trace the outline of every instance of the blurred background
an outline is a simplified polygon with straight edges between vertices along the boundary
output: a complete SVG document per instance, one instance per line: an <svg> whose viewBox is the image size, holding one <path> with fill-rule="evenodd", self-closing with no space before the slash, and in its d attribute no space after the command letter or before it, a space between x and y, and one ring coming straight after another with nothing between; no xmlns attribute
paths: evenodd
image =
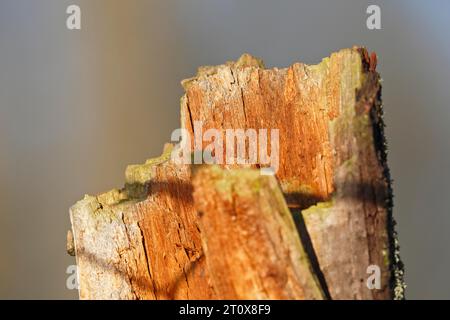
<svg viewBox="0 0 450 320"><path fill-rule="evenodd" d="M84 0L0 0L0 298L75 299L78 292L66 289L67 267L76 261L65 252L66 233L70 226L68 208L87 193L93 194L122 186L125 166L159 154L173 129L179 127L179 98L183 94L179 81L194 75L198 66L221 63L238 58L244 51L263 58L267 67L285 67L299 60L312 65L341 48L362 45L378 53L378 69L383 79L383 97L389 147L389 163L394 180L395 204L394 213L398 226L402 258L406 266L407 299L450 298L450 248L450 212L448 201L450 194L450 45L448 33L450 29L450 1L406 1L316 0L312 1L284 0L277 1L261 0ZM69 31L66 27L66 8L72 4L80 5L82 12L82 31ZM381 30L368 30L366 26L366 9L371 3L381 6Z"/></svg>

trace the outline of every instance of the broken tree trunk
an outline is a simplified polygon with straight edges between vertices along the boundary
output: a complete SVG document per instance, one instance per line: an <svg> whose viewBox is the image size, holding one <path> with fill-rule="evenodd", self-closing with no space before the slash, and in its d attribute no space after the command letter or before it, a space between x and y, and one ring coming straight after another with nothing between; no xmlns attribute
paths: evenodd
<svg viewBox="0 0 450 320"><path fill-rule="evenodd" d="M125 187L96 197L87 196L71 208L72 229L80 283L80 297L86 299L318 299L387 299L403 297L402 269L393 228L391 187L386 159L380 95L381 89L375 55L369 56L364 48L340 50L313 67L299 63L284 69L265 69L260 60L244 54L238 61L219 66L200 68L197 76L183 82L186 93L181 102L181 125L187 130L192 141L198 140L196 133L197 121L201 121L204 130L215 129L223 133L228 129L279 130L279 149L270 146L271 156L278 151L279 162L275 177L261 177L258 168L267 165L260 157L249 165L220 163L223 168L174 163L170 158L172 149L169 145L161 157L127 169ZM370 270L379 270L379 285L367 286ZM193 155L209 147L208 142L200 140L197 145L188 146ZM217 148L214 156L221 152L226 159L226 150ZM249 153L252 146L247 142L244 149Z"/></svg>

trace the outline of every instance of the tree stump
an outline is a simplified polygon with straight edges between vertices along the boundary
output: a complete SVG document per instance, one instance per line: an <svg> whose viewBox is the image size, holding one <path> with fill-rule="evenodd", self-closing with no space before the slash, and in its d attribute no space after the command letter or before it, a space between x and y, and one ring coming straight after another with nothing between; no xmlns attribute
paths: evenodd
<svg viewBox="0 0 450 320"><path fill-rule="evenodd" d="M201 121L203 130L214 129L225 134L228 129L251 130L277 129L279 133L279 146L267 148L279 155L275 177L261 175L261 169L268 163L258 156L256 163L224 162L214 165L198 165L173 161L173 155L180 152L180 145L167 145L161 157L127 168L124 188L96 196L87 196L72 207L70 211L74 244L68 246L76 255L81 299L398 299L404 298L403 267L400 261L392 211L392 189L386 157L386 145L383 129L380 77L376 71L376 54L369 55L364 48L355 47L334 53L317 65L294 64L287 68L265 69L261 60L245 54L237 61L218 66L200 68L197 76L182 82L186 92L181 101L181 126L188 132L189 140L200 142L188 147L191 157L208 149L208 142L197 140L196 125ZM213 154L227 158L226 150L216 148ZM243 146L248 155L251 147L247 141ZM368 283L378 276L375 286Z"/></svg>

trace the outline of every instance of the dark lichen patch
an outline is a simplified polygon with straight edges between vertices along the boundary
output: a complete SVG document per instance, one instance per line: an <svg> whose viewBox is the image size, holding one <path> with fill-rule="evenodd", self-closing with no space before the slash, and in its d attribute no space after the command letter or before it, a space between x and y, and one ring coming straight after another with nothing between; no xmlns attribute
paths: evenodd
<svg viewBox="0 0 450 320"><path fill-rule="evenodd" d="M375 72L376 62L376 53L369 56L366 49L363 48L359 51L361 55L366 78L362 87L356 93L357 103L355 107L356 114L367 114L369 118L369 122L373 127L372 145L375 149L379 162L383 169L383 176L388 188L386 200L385 204L388 212L388 221L389 251L388 258L390 262L391 274L391 284L390 284L394 299L399 300L405 299L405 290L406 286L404 278L404 265L400 257L400 250L399 246L398 235L395 229L396 222L393 216L393 192L391 175L387 162L387 152L388 148L384 130L383 108L381 104L381 84L379 74Z"/></svg>

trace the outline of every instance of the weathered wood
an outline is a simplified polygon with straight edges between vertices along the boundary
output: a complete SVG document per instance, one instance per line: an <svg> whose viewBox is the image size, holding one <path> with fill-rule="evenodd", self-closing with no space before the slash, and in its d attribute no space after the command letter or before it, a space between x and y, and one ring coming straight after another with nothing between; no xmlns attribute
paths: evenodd
<svg viewBox="0 0 450 320"><path fill-rule="evenodd" d="M70 212L79 274L80 298L85 299L210 299L216 297L211 286L202 251L200 237L196 221L196 212L193 206L190 166L176 166L167 161L171 147L160 158L148 160L144 165L134 165L127 168L126 176L127 186L121 190L114 190L96 197L87 196L72 207Z"/></svg>
<svg viewBox="0 0 450 320"><path fill-rule="evenodd" d="M402 267L398 255L392 216L392 196L386 159L380 94L381 90L375 55L369 56L364 48L340 50L316 65L310 66L298 63L283 69L265 69L261 61L245 54L238 61L219 66L201 68L197 76L182 82L186 92L181 101L181 123L194 141L194 122L202 121L204 129L279 129L279 170L275 174L285 199L279 194L274 177L249 176L238 170L242 165L222 165L233 171L201 170L195 180L195 204L192 197L191 166L168 162L170 148L161 158L128 168L125 188L94 197L88 196L71 208L71 220L80 281L80 297L87 299L150 299L267 298L284 299L319 298L348 299L386 299L403 297ZM366 285L367 269L372 264L381 269L381 289L370 290ZM227 189L222 193L218 181L227 186L245 187L257 182L265 186L259 190L240 193ZM298 227L292 229L292 220L286 216L285 200ZM199 149L206 148L203 141Z"/></svg>
<svg viewBox="0 0 450 320"><path fill-rule="evenodd" d="M332 299L388 299L394 297L394 291L399 299L403 293L402 272L395 246L394 233L392 229L391 200L389 173L386 165L380 94L381 87L374 54L370 57L365 49L354 48L338 51L317 65L309 66L298 62L286 69L264 69L261 61L248 55L243 55L239 61L220 66L201 68L197 76L183 82L186 93L182 100L182 125L194 136L194 121L202 121L204 130L213 128L223 130L229 128L280 129L280 166L277 176L289 205L297 215L301 212ZM371 264L381 268L381 290L369 290L366 284L367 269Z"/></svg>
<svg viewBox="0 0 450 320"><path fill-rule="evenodd" d="M242 169L227 171L214 166L205 166L196 173L194 180L194 199L199 215L199 222L203 244L209 272L218 298L223 299L323 299L324 297L306 253L302 245L290 212L276 180L273 176L262 176L258 170Z"/></svg>

